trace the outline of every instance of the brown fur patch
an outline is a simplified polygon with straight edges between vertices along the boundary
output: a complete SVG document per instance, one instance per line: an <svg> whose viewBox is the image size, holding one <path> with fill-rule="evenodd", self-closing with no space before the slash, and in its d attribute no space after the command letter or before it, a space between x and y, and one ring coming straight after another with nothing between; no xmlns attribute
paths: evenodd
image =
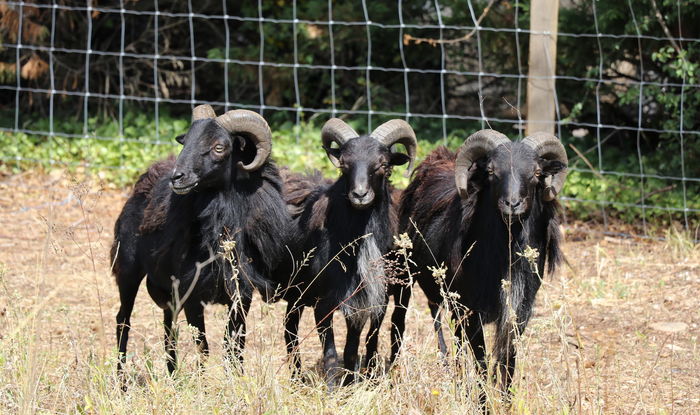
<svg viewBox="0 0 700 415"><path fill-rule="evenodd" d="M172 193L168 193L164 200L158 200L150 199L148 204L144 210L144 214L142 222L139 228L139 232L143 234L152 232L160 228L165 223Z"/></svg>
<svg viewBox="0 0 700 415"><path fill-rule="evenodd" d="M175 158L172 156L167 159L159 161L150 166L147 172L140 177L134 187L134 194L143 194L146 198L148 203L144 211L142 222L139 228L140 233L148 233L159 229L164 223L167 215L171 194L169 192L164 200L153 200L151 192L156 184L166 175L173 171L175 164Z"/></svg>
<svg viewBox="0 0 700 415"><path fill-rule="evenodd" d="M327 212L329 201L328 195L324 194L318 198L313 205L309 222L309 229L321 229L324 227L324 223L327 216Z"/></svg>
<svg viewBox="0 0 700 415"><path fill-rule="evenodd" d="M436 169L442 171L454 171L456 153L443 146L440 146L430 153L419 167L417 175L425 175L425 170L432 171Z"/></svg>
<svg viewBox="0 0 700 415"><path fill-rule="evenodd" d="M280 169L280 175L284 184L284 199L287 204L289 212L294 216L300 215L304 209L304 206L308 198L319 186L327 184L332 184L332 181L324 178L318 170L306 175L292 172L286 168Z"/></svg>
<svg viewBox="0 0 700 415"><path fill-rule="evenodd" d="M448 192L437 190L444 188L440 184L447 180L454 180L454 171L456 154L445 147L441 146L429 154L423 163L419 166L414 182L419 183L415 194L424 195L420 198L426 205L422 207L422 211L426 212L426 216L431 216L446 209L446 205L450 204L456 191L456 187L450 187Z"/></svg>
<svg viewBox="0 0 700 415"><path fill-rule="evenodd" d="M392 235L396 235L398 230L398 214L400 203L401 198L403 191L392 187L390 187L390 193L391 203L389 213L389 222L391 229Z"/></svg>
<svg viewBox="0 0 700 415"><path fill-rule="evenodd" d="M174 169L175 163L175 157L171 155L168 159L162 160L156 162L150 166L147 172L140 176L140 177L134 186L133 194L144 194L150 201L150 192L159 180L165 175L169 173Z"/></svg>

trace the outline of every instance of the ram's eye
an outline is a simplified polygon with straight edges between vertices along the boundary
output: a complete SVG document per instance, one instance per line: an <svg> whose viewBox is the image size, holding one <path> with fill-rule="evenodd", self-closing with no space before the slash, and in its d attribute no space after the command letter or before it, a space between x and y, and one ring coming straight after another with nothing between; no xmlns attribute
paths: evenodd
<svg viewBox="0 0 700 415"><path fill-rule="evenodd" d="M489 166L487 169L488 174L490 175L494 175L494 171L493 167Z"/></svg>
<svg viewBox="0 0 700 415"><path fill-rule="evenodd" d="M536 169L534 174L536 178L537 177L540 177L542 174L542 170L538 168L539 169Z"/></svg>
<svg viewBox="0 0 700 415"><path fill-rule="evenodd" d="M223 153L224 151L224 145L220 144L218 144L214 147L214 151L217 153Z"/></svg>

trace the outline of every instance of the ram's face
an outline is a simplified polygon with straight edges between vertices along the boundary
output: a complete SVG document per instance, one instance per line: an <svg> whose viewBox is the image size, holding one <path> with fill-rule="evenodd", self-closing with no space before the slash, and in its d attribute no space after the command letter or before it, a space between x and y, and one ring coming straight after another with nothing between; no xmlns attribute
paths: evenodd
<svg viewBox="0 0 700 415"><path fill-rule="evenodd" d="M186 194L197 188L216 186L224 181L227 177L232 164L230 161L233 148L231 135L212 119L194 121L186 134L177 138L183 147L177 159L171 178L171 189L178 194Z"/></svg>
<svg viewBox="0 0 700 415"><path fill-rule="evenodd" d="M504 217L516 217L526 214L530 209L537 185L542 175L542 168L539 163L536 153L530 148L519 143L498 146L492 153L486 163L485 167L495 204Z"/></svg>
<svg viewBox="0 0 700 415"><path fill-rule="evenodd" d="M337 158L343 176L347 182L347 197L352 206L357 209L365 209L371 207L376 200L378 194L384 191L385 184L392 171L393 166L405 164L409 161L409 157L405 154L398 152L391 152L389 148L375 139L368 136L362 136L348 140L341 147L325 150Z"/></svg>
<svg viewBox="0 0 700 415"><path fill-rule="evenodd" d="M347 198L355 209L365 209L371 206L375 200L377 193L381 191L387 176L391 172L390 161L390 153L386 146L367 136L361 136L345 143L340 150L339 162L342 173L347 180Z"/></svg>

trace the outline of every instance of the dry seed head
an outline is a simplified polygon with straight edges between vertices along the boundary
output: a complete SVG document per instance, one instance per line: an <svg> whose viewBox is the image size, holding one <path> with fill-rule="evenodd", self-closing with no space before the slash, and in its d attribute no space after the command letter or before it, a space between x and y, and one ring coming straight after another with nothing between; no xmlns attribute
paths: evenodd
<svg viewBox="0 0 700 415"><path fill-rule="evenodd" d="M393 237L395 245L402 250L412 249L412 242L407 233L403 233L398 236L397 238L396 236Z"/></svg>
<svg viewBox="0 0 700 415"><path fill-rule="evenodd" d="M533 248L528 245L522 252L517 252L516 254L521 257L525 258L533 269L536 270L536 263L539 256L539 252L537 249Z"/></svg>
<svg viewBox="0 0 700 415"><path fill-rule="evenodd" d="M234 253L236 246L236 241L228 239L223 239L220 244L220 254L228 261L233 263L235 260Z"/></svg>
<svg viewBox="0 0 700 415"><path fill-rule="evenodd" d="M448 290L447 295L448 299L456 301L460 299L462 297L457 292L449 291Z"/></svg>
<svg viewBox="0 0 700 415"><path fill-rule="evenodd" d="M433 277L440 283L444 282L446 274L447 268L444 264L444 262L437 267L430 266L426 267L431 271Z"/></svg>

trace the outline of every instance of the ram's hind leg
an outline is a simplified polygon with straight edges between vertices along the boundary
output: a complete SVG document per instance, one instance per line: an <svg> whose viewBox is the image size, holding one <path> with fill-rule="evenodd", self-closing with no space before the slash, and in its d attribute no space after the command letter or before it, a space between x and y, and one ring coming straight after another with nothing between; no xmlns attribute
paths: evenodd
<svg viewBox="0 0 700 415"><path fill-rule="evenodd" d="M117 372L121 379L122 385L122 389L126 390L125 381L123 374L123 367L126 362L127 347L131 322L130 319L133 309L135 299L143 276L136 281L130 281L124 282L122 279L119 283L120 307L116 317L116 336L119 353L117 365Z"/></svg>
<svg viewBox="0 0 700 415"><path fill-rule="evenodd" d="M447 348L442 328L442 322L440 310L440 305L437 303L429 302L429 307L433 321L434 329L437 335L439 351L442 359L445 360L447 356Z"/></svg>
<svg viewBox="0 0 700 415"><path fill-rule="evenodd" d="M302 364L299 349L299 343L298 332L299 324L303 311L304 306L295 305L294 301L289 300L287 307L287 310L285 316L285 325L284 338L288 355L291 359L292 373L292 379L296 380L300 378Z"/></svg>
<svg viewBox="0 0 700 415"><path fill-rule="evenodd" d="M394 294L394 301L395 307L391 319L391 351L390 364L394 363L401 349L405 327L405 323L406 315L412 292L412 287L401 285Z"/></svg>

